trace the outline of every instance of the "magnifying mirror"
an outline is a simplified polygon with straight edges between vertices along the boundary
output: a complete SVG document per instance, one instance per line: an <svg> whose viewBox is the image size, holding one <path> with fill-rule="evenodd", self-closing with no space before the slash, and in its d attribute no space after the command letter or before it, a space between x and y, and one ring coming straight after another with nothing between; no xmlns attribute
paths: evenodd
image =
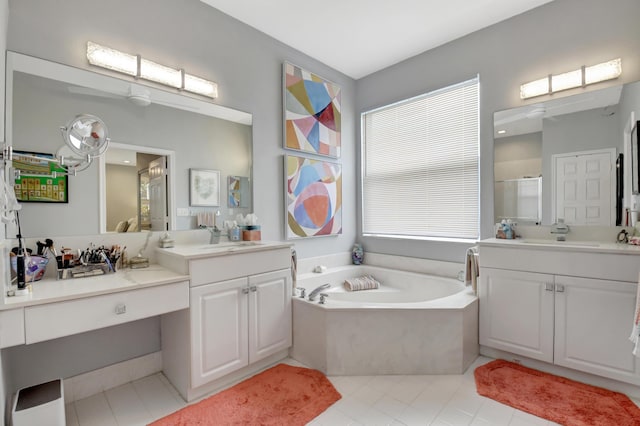
<svg viewBox="0 0 640 426"><path fill-rule="evenodd" d="M92 159L98 157L106 151L109 141L107 129L105 123L99 118L93 115L87 114L81 114L72 119L67 125L61 128L64 140L68 147L75 153L83 157L89 156Z"/></svg>

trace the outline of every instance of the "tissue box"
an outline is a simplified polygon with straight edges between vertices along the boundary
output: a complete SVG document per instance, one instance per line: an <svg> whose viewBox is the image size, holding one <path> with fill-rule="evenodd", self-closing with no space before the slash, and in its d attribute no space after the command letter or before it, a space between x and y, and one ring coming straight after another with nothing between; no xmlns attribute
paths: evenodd
<svg viewBox="0 0 640 426"><path fill-rule="evenodd" d="M243 241L257 241L261 240L261 235L260 226L258 225L251 225L243 227L242 233L242 237Z"/></svg>

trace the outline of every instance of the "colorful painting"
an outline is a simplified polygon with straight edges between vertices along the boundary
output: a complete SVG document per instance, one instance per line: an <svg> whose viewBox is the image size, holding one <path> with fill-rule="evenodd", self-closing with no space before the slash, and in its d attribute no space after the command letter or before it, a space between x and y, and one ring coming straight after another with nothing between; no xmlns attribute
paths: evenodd
<svg viewBox="0 0 640 426"><path fill-rule="evenodd" d="M299 67L285 62L284 67L284 96L285 124L284 133L285 137L284 147L289 149L338 158L340 154L341 144L341 90L339 86Z"/></svg>
<svg viewBox="0 0 640 426"><path fill-rule="evenodd" d="M337 235L342 233L342 177L340 164L294 156L285 156L286 184L286 235L287 239L294 239L308 237Z"/></svg>

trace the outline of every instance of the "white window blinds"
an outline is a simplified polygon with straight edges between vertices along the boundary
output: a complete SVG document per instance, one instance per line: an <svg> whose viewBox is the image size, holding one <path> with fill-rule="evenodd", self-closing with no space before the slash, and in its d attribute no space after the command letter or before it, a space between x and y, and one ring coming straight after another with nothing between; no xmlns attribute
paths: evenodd
<svg viewBox="0 0 640 426"><path fill-rule="evenodd" d="M479 80L475 78L462 83L362 114L362 194L363 234L368 235L477 239L479 234Z"/></svg>

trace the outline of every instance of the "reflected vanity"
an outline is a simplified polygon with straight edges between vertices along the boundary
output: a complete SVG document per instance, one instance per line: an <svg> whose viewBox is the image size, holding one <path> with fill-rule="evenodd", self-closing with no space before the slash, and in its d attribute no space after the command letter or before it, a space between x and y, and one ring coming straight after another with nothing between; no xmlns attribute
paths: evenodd
<svg viewBox="0 0 640 426"><path fill-rule="evenodd" d="M188 170L195 167L221 171L221 205L214 208L221 211L223 218L232 218L239 213L246 214L252 211L252 118L249 114L184 95L81 69L71 67L12 52L7 52L6 139L15 150L54 153L60 142L59 126L78 113L93 113L108 122L112 141L108 157L93 165L80 176L69 178L69 204L24 203L21 213L24 237L90 235L115 231L116 223L150 215L146 229L183 230L196 228L194 215L203 208L189 206L188 191ZM153 214L143 209L154 201L139 197L139 173L144 179L144 169L148 169L149 161L143 158L144 154L150 158L166 157L162 178L165 188L157 204L166 206L168 211L159 213L158 228L153 228ZM228 188L223 188L228 176L246 176L246 189L242 205L230 207L224 200L228 195ZM120 157L112 159L115 152L131 153L133 160L125 165ZM150 105L144 106L133 101L139 97L141 87ZM119 206L110 210L106 206ZM125 205L133 210L123 210ZM136 231L144 227L139 224Z"/></svg>
<svg viewBox="0 0 640 426"><path fill-rule="evenodd" d="M494 132L495 222L509 218L522 225L550 225L562 217L570 225L588 225L611 226L616 224L616 184L616 158L628 147L631 114L640 102L640 83L629 83L536 103L494 113ZM628 156L625 154L625 200L631 199Z"/></svg>

